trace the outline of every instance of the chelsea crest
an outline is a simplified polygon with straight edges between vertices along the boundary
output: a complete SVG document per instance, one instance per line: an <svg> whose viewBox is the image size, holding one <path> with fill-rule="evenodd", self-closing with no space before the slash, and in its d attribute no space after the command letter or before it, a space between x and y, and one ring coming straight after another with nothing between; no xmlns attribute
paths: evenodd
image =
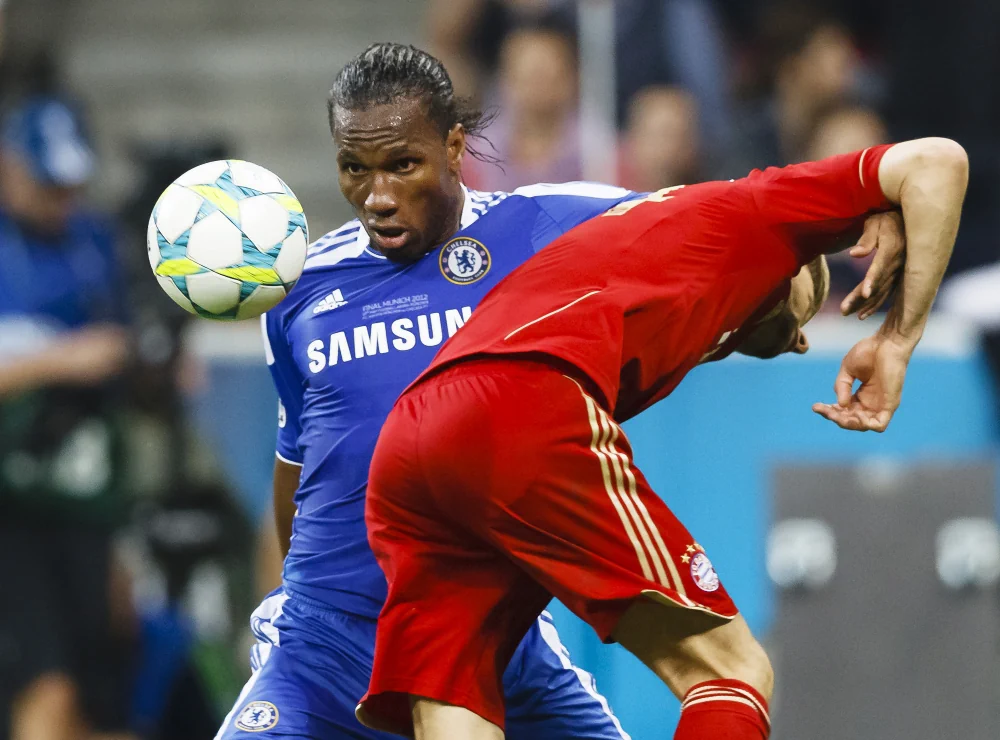
<svg viewBox="0 0 1000 740"><path fill-rule="evenodd" d="M265 701L253 701L246 705L237 717L235 724L239 729L249 732L261 732L273 728L278 722L278 709L273 703Z"/></svg>
<svg viewBox="0 0 1000 740"><path fill-rule="evenodd" d="M473 239L466 237L458 237L448 242L440 251L439 262L440 268L446 279L455 284L462 285L469 284L477 281L487 274L491 266L491 258L489 252L484 245Z"/></svg>

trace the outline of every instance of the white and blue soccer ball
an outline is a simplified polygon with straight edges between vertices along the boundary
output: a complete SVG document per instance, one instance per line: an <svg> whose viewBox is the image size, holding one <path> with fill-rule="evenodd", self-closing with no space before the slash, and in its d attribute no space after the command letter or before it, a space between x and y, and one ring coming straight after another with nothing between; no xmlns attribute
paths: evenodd
<svg viewBox="0 0 1000 740"><path fill-rule="evenodd" d="M199 165L175 180L158 199L148 224L147 245L150 264L161 287L177 304L194 315L221 320L241 320L259 316L282 300L302 273L309 241L307 223L300 203L292 191L279 177L263 167L241 160L221 160Z"/></svg>

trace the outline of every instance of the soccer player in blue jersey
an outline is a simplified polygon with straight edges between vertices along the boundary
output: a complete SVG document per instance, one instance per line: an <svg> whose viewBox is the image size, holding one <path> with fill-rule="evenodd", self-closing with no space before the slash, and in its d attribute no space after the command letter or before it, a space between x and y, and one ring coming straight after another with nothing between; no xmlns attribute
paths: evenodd
<svg viewBox="0 0 1000 740"><path fill-rule="evenodd" d="M285 560L282 585L255 611L251 625L258 639L250 657L254 673L220 731L220 739L288 736L317 739L390 737L360 726L353 712L370 678L376 622L386 591L385 579L368 546L363 510L369 463L381 427L398 394L427 367L440 345L463 325L481 298L509 272L566 230L634 196L629 190L595 184L537 185L506 194L469 191L460 180L467 135L479 132L484 116L455 97L448 74L438 60L412 47L378 43L348 64L338 75L329 100L330 123L337 147L340 188L359 217L319 239L310 249L303 276L289 297L263 319L267 358L281 401L274 480L275 514ZM510 738L628 738L588 674L572 665L549 615L543 615L526 637L504 675Z"/></svg>
<svg viewBox="0 0 1000 740"><path fill-rule="evenodd" d="M364 515L369 463L384 420L400 392L426 368L442 343L462 326L483 296L510 271L569 229L639 195L619 188L596 184L536 185L505 193L471 192L460 180L468 136L480 132L484 117L455 97L450 80L440 61L412 47L377 43L347 65L338 75L329 100L330 125L336 143L340 188L359 217L321 238L310 249L302 278L289 296L263 319L267 358L280 398L274 489L275 518L285 560L282 585L255 612L250 623L258 639L250 657L254 673L219 732L219 740L287 736L305 738L389 738L356 722L355 705L367 688L372 666L376 621L386 593L385 579L368 546ZM514 739L628 738L588 674L572 665L549 615L543 614L521 643L504 676L508 736ZM795 344L798 324L792 333L771 331L751 353L768 356Z"/></svg>

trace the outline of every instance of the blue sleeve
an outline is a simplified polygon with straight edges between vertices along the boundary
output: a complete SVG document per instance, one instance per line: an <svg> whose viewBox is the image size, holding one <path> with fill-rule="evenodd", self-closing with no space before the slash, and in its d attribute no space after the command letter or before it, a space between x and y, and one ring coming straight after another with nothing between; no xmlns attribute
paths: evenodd
<svg viewBox="0 0 1000 740"><path fill-rule="evenodd" d="M569 230L584 222L602 214L619 203L648 195L617 187L596 183L576 182L557 185L536 185L516 190L515 194L534 198L542 215L537 221L532 236L534 251L538 251Z"/></svg>
<svg viewBox="0 0 1000 740"><path fill-rule="evenodd" d="M276 455L283 461L301 466L303 462L298 443L301 432L300 420L303 398L303 380L293 360L279 317L266 313L261 318L266 361L279 397Z"/></svg>

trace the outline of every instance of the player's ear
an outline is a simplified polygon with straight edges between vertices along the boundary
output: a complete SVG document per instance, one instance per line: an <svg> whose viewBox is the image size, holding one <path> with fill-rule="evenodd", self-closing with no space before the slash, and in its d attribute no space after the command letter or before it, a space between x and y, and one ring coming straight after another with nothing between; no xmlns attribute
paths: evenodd
<svg viewBox="0 0 1000 740"><path fill-rule="evenodd" d="M456 175L460 173L462 163L466 149L466 133L464 127L461 123L456 123L447 134L446 141L446 146L449 171Z"/></svg>
<svg viewBox="0 0 1000 740"><path fill-rule="evenodd" d="M809 343L805 333L799 328L796 340L790 351L796 354L805 354L809 349Z"/></svg>

